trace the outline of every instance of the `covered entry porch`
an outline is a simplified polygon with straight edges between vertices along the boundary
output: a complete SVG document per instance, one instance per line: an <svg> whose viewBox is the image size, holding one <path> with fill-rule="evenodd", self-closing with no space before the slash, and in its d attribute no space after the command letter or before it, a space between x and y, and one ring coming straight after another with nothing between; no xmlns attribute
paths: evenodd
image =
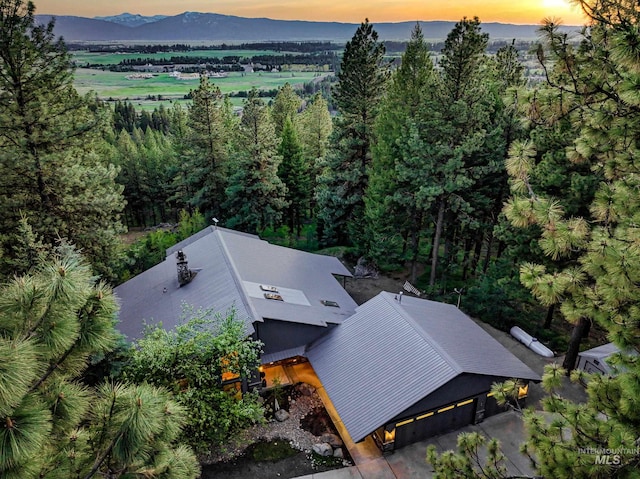
<svg viewBox="0 0 640 479"><path fill-rule="evenodd" d="M310 363L304 358L299 357L294 360L280 361L276 363L262 365L262 371L265 375L265 379L273 388L273 378L279 378L285 380L292 385L300 382L312 385L316 390L326 410L343 441L345 446L356 465L362 465L382 458L382 453L371 435L364 440L356 444L350 436L326 391Z"/></svg>

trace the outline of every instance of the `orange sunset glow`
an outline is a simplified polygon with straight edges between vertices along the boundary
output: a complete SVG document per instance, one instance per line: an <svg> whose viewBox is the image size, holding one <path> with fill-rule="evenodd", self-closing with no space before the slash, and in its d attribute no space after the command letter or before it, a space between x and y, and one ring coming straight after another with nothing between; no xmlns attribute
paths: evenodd
<svg viewBox="0 0 640 479"><path fill-rule="evenodd" d="M222 0L218 1L204 0L143 0L132 2L128 0L112 0L108 2L79 2L75 0L35 0L37 13L83 16L87 17L115 15L125 12L147 15L174 15L187 11L207 12L248 17L263 17L287 20L333 21L357 23L367 17L373 22L391 22L425 20L443 20L456 21L464 17L478 16L483 22L496 22L520 24L538 24L545 17L560 18L566 25L579 25L585 23L581 10L566 0L457 0L450 2L431 0L409 0L403 1L371 0L367 2L319 0L282 0L276 1L254 0Z"/></svg>

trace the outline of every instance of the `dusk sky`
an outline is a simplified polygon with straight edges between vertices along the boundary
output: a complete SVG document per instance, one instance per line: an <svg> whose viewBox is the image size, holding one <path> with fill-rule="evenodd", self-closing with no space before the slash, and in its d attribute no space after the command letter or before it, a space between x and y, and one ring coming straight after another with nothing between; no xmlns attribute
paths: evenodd
<svg viewBox="0 0 640 479"><path fill-rule="evenodd" d="M77 0L35 0L37 13L45 14L74 15L88 17L114 15L126 12L147 15L175 15L186 11L207 12L250 17L265 17L274 19L332 21L358 23L368 17L371 22L390 22L424 20L447 20L456 21L465 16L469 17L478 16L482 22L497 22L523 24L538 24L545 17L561 18L565 25L582 25L584 21L580 11L567 0L451 0L447 2L440 0L370 0L366 1L306 0L166 0L111 0L106 2L94 1L81 2Z"/></svg>

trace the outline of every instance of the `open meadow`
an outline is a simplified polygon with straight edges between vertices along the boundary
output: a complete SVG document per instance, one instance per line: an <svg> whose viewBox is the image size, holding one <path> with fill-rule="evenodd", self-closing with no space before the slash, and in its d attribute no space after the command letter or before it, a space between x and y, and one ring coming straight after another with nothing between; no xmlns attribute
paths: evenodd
<svg viewBox="0 0 640 479"><path fill-rule="evenodd" d="M77 90L83 94L93 90L101 100L129 100L145 108L153 108L163 102L182 100L189 91L198 87L198 79L183 80L173 77L167 73L154 74L150 78L132 79L126 78L132 73L106 71L82 68L78 68L75 72L74 84ZM225 77L214 77L209 80L219 87L223 94L229 94L253 89L270 90L279 88L288 82L295 88L309 82L316 81L328 75L327 73L311 72L231 72Z"/></svg>
<svg viewBox="0 0 640 479"><path fill-rule="evenodd" d="M148 59L159 61L164 60L168 61L172 57L207 58L221 58L235 56L241 58L249 58L260 55L283 55L288 53L295 54L297 52L290 52L271 50L247 50L243 49L233 50L216 50L171 51L155 53L131 53L76 51L72 52L74 61L78 66L95 65L116 65L125 60Z"/></svg>

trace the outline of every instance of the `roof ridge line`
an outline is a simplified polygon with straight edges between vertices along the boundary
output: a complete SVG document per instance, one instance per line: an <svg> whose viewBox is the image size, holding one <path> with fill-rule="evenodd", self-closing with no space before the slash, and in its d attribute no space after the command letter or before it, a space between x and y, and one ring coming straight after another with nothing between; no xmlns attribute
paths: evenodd
<svg viewBox="0 0 640 479"><path fill-rule="evenodd" d="M455 359L451 357L425 329L420 326L402 306L401 302L399 302L390 297L393 293L385 292L384 296L387 302L391 304L394 309L398 312L425 341L439 353L448 364L452 366L455 371L459 374L466 372Z"/></svg>
<svg viewBox="0 0 640 479"><path fill-rule="evenodd" d="M220 231L214 227L213 232L218 241L223 251L223 258L225 262L229 267L231 275L240 293L241 298L246 308L252 315L254 321L259 321L263 322L263 318L258 314L250 300L247 292L241 280L235 264L232 259L224 239Z"/></svg>

